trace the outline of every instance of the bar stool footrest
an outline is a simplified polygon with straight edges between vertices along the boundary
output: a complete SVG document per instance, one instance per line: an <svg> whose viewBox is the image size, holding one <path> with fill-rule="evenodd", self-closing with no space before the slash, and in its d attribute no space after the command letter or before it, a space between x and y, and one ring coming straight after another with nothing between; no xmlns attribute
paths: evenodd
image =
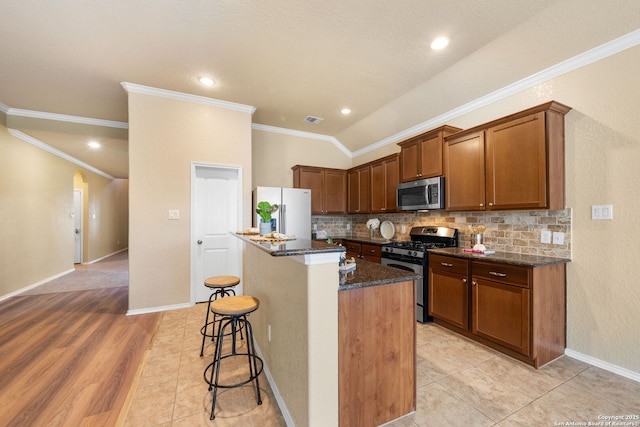
<svg viewBox="0 0 640 427"><path fill-rule="evenodd" d="M257 371L246 380L238 383L232 384L215 384L208 379L207 373L215 367L215 361L209 364L205 369L203 374L204 380L209 386L210 391L214 386L222 388L233 388L240 387L253 381L263 372L263 361L259 356L251 354L245 353L237 353L235 354L228 354L221 357L219 359L220 362L226 358L235 357L252 358L251 363L259 362ZM261 400L257 403L260 405L262 403ZM212 376L209 374L209 378Z"/></svg>

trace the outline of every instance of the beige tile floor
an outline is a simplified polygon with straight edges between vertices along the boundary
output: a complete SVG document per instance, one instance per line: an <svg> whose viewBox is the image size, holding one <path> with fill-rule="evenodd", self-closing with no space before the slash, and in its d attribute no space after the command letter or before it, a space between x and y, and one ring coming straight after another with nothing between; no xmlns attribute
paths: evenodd
<svg viewBox="0 0 640 427"><path fill-rule="evenodd" d="M529 367L433 324L418 324L417 341L417 412L387 425L395 427L434 426L555 426L604 421L598 417L616 415L640 415L640 384L565 356L538 370ZM213 346L208 342L203 359L199 357L201 338L199 331L205 316L206 304L199 304L194 307L164 313L126 417L125 426L282 426L286 425L264 374L260 376L263 405L256 405L255 390L249 386L223 391L219 395L215 421L209 421L211 395L203 379L203 372L213 353ZM635 420L635 425L640 427L640 420Z"/></svg>

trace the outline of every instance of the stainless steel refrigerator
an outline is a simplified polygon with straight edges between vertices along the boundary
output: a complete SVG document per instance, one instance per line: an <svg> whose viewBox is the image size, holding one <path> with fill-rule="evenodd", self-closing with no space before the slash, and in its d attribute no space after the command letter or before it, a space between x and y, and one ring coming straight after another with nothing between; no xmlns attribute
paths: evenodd
<svg viewBox="0 0 640 427"><path fill-rule="evenodd" d="M272 204L278 204L279 208L271 217L275 220L274 231L301 239L311 239L311 189L271 187L256 187L253 191L253 202L252 206L253 216L253 225L258 228L260 221L260 217L255 211L256 207L259 202L266 201Z"/></svg>

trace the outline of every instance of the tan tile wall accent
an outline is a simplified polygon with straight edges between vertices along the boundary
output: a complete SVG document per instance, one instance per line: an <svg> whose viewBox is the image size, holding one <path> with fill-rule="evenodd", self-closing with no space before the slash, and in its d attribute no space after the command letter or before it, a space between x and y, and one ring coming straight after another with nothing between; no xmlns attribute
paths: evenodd
<svg viewBox="0 0 640 427"><path fill-rule="evenodd" d="M487 227L484 236L484 245L489 249L497 251L567 258L571 258L571 208L554 211L547 210L486 212L454 212L436 211L378 215L312 216L312 223L317 225L317 230L326 230L329 236L338 236L369 237L369 231L365 225L370 218L377 218L381 221L390 220L397 230L393 240L410 240L409 233L412 226L430 225L451 227L459 229L459 247L470 247L471 239L471 227L482 224ZM540 243L541 232L545 230L564 233L564 244L560 245ZM374 237L381 238L379 230L375 230ZM347 230L347 224L351 225L351 230Z"/></svg>

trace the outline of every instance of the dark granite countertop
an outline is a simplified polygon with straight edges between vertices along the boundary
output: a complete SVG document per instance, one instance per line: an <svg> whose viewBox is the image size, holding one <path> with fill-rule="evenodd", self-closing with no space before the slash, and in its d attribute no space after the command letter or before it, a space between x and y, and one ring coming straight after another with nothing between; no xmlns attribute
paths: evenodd
<svg viewBox="0 0 640 427"><path fill-rule="evenodd" d="M357 259L356 262L356 269L346 273L340 272L340 282L339 291L386 284L420 279L422 276L416 274L411 272L396 268L384 266L380 264L364 260Z"/></svg>
<svg viewBox="0 0 640 427"><path fill-rule="evenodd" d="M345 248L337 245L329 244L325 241L305 239L300 239L272 242L256 241L249 239L253 236L235 234L235 236L244 241L259 247L273 256L284 256L307 255L321 253L344 252Z"/></svg>
<svg viewBox="0 0 640 427"><path fill-rule="evenodd" d="M352 236L334 236L330 236L334 242L337 240L346 240L359 243L372 244L377 245L381 245L388 244L398 240L390 240L382 238L375 238ZM320 241L325 241L328 239L314 239Z"/></svg>
<svg viewBox="0 0 640 427"><path fill-rule="evenodd" d="M497 252L494 254L481 254L469 252L465 252L462 248L443 248L441 249L430 249L429 253L456 257L479 261L488 261L520 266L531 267L537 267L556 264L567 263L571 261L570 259L533 255L504 252Z"/></svg>

